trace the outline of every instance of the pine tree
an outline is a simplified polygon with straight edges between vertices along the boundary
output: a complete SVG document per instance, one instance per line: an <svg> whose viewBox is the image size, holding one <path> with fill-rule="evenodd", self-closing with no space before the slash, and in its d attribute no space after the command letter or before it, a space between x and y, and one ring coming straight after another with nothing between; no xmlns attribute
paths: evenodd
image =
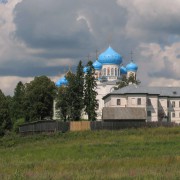
<svg viewBox="0 0 180 180"><path fill-rule="evenodd" d="M12 125L11 121L9 108L8 101L7 97L5 96L1 90L0 91L0 135L2 135L6 132L4 131L11 129Z"/></svg>
<svg viewBox="0 0 180 180"><path fill-rule="evenodd" d="M74 107L75 113L74 120L80 120L83 108L84 108L84 74L83 69L82 62L80 61L77 67L75 79L75 89L76 95Z"/></svg>
<svg viewBox="0 0 180 180"><path fill-rule="evenodd" d="M77 67L76 74L72 73L71 71L67 72L65 76L68 82L68 85L65 87L60 87L58 92L57 103L56 107L60 109L60 114L61 118L65 121L67 120L71 121L75 121L80 120L81 116L81 113L84 106L83 96L84 94L83 89L84 91L84 76L82 62L80 61Z"/></svg>
<svg viewBox="0 0 180 180"><path fill-rule="evenodd" d="M93 121L95 121L97 116L96 110L97 110L98 105L96 97L97 95L96 89L97 85L95 79L95 71L91 61L90 60L87 64L88 68L89 67L86 75L85 76L85 83L84 98L85 112L86 112L88 116L88 120Z"/></svg>
<svg viewBox="0 0 180 180"><path fill-rule="evenodd" d="M13 120L14 121L15 121L20 118L23 118L24 116L24 110L23 106L24 100L25 90L25 86L21 81L19 82L18 83L14 91L14 95L12 99L11 105L10 106L11 112L11 116Z"/></svg>
<svg viewBox="0 0 180 180"><path fill-rule="evenodd" d="M69 105L68 96L67 87L63 86L62 86L58 88L58 94L56 100L57 101L56 104L56 108L59 109L59 114L61 119L65 122L70 118L68 118L69 112Z"/></svg>

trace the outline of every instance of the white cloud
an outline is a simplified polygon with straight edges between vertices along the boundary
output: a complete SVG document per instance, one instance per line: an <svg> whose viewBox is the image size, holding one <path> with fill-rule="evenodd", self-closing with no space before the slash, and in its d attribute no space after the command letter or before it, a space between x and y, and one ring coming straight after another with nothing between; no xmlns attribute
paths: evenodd
<svg viewBox="0 0 180 180"><path fill-rule="evenodd" d="M0 88L3 92L4 94L9 95L13 95L14 91L14 89L19 81L22 81L24 83L30 82L33 78L32 77L22 78L24 77L12 76L3 76L5 77L0 77L0 80L1 84Z"/></svg>

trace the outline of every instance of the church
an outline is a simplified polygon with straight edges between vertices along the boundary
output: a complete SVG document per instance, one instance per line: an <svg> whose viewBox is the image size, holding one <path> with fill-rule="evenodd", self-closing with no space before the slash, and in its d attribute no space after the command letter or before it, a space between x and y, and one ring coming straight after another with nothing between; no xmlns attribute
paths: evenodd
<svg viewBox="0 0 180 180"><path fill-rule="evenodd" d="M97 83L97 97L98 103L97 116L97 120L112 121L129 121L135 120L156 121L160 121L173 122L180 123L180 87L147 87L140 85L131 84L123 88L116 90L113 89L117 86L117 82L122 81L123 76L129 77L132 75L136 79L138 68L137 64L131 59L130 63L125 66L122 65L123 61L123 57L110 46L98 56L97 60L94 61L93 66L95 70L95 76ZM65 86L69 83L64 76L55 83L57 87ZM55 107L55 100L54 103L54 108L53 119L55 120L59 119L58 116L58 111ZM89 68L85 66L83 70L86 76L88 69ZM82 115L82 119L87 119L87 116L84 112Z"/></svg>

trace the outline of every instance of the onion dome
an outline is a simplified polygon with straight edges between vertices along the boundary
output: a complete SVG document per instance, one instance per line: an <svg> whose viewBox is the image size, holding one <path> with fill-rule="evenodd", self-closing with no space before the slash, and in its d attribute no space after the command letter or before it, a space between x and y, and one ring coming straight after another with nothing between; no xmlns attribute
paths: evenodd
<svg viewBox="0 0 180 180"><path fill-rule="evenodd" d="M120 74L125 75L127 74L127 70L126 67L122 66L120 69Z"/></svg>
<svg viewBox="0 0 180 180"><path fill-rule="evenodd" d="M61 78L55 83L57 87L59 87L63 85L66 86L68 83L67 79L65 78L67 77L63 77Z"/></svg>
<svg viewBox="0 0 180 180"><path fill-rule="evenodd" d="M86 75L89 69L89 67L85 67L84 66L83 71Z"/></svg>
<svg viewBox="0 0 180 180"><path fill-rule="evenodd" d="M138 70L138 66L134 63L133 62L129 63L126 67L127 71L131 71L136 72Z"/></svg>
<svg viewBox="0 0 180 180"><path fill-rule="evenodd" d="M99 55L98 61L102 64L113 64L120 65L122 62L122 56L116 52L109 46L109 48L105 51Z"/></svg>
<svg viewBox="0 0 180 180"><path fill-rule="evenodd" d="M102 68L102 64L98 61L96 60L93 64L94 69L97 70L101 70Z"/></svg>

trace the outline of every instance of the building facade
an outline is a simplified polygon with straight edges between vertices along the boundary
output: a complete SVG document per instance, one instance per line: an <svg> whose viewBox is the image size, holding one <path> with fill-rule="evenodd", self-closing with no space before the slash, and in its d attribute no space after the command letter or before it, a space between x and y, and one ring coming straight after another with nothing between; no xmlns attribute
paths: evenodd
<svg viewBox="0 0 180 180"><path fill-rule="evenodd" d="M146 121L160 121L173 122L180 123L180 87L152 87L138 86L133 84L128 86L112 92L103 97L104 103L104 107L119 107L124 108L129 107L140 108L144 108L146 113Z"/></svg>

